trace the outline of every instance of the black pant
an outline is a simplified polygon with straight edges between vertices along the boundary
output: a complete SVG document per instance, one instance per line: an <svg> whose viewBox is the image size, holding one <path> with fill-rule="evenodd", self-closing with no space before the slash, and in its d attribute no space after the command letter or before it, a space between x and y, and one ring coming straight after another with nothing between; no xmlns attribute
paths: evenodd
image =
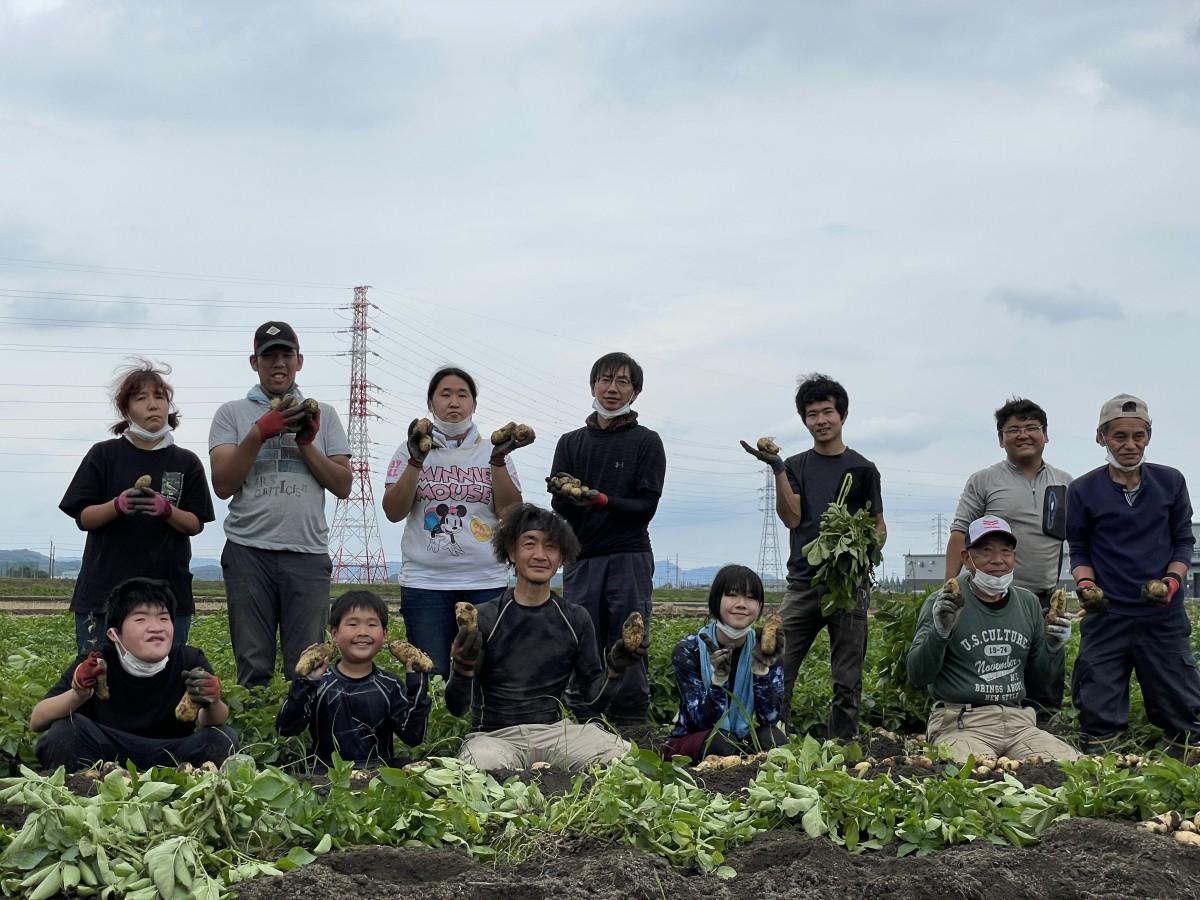
<svg viewBox="0 0 1200 900"><path fill-rule="evenodd" d="M792 694L797 675L812 644L822 628L829 629L833 699L828 722L827 737L846 742L856 735L860 712L862 688L862 672L866 651L868 630L866 608L870 594L865 592L857 609L850 611L838 611L827 617L821 612L821 598L825 593L822 587L797 591L790 588L786 591L779 611L783 621L786 643L783 661L785 682L785 722L790 720Z"/></svg>
<svg viewBox="0 0 1200 900"><path fill-rule="evenodd" d="M1062 707L1065 688L1065 654L1050 680L1042 681L1031 679L1027 669L1025 684L1026 693L1025 704L1034 708L1039 720L1058 713ZM1052 589L1035 592L1044 612L1048 611Z"/></svg>
<svg viewBox="0 0 1200 900"><path fill-rule="evenodd" d="M50 770L64 765L68 771L75 771L97 762L110 761L123 764L130 760L140 769L156 766L175 766L185 762L197 765L210 761L219 764L239 747L237 733L227 726L199 727L191 736L169 739L148 738L104 726L82 715L73 715L55 721L37 742L35 751L41 765Z"/></svg>

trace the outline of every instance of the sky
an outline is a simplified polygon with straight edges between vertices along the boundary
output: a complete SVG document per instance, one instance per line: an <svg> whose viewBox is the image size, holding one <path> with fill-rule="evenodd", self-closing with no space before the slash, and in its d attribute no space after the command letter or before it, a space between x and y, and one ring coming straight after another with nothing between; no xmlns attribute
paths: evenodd
<svg viewBox="0 0 1200 900"><path fill-rule="evenodd" d="M541 503L555 440L589 413L588 369L598 355L620 348L645 366L639 421L662 434L669 460L665 492L650 531L656 556L689 567L758 560L764 469L737 445L770 434L791 454L812 445L792 404L797 376L819 370L843 382L851 396L845 439L880 467L889 533L885 571L900 574L903 552L931 552L968 473L1001 459L991 412L1012 394L1036 399L1050 414L1048 461L1079 475L1104 461L1093 435L1100 403L1120 391L1145 397L1156 425L1148 459L1178 467L1196 484L1200 435L1193 394L1200 254L1200 3L1093 1L986 5L945 2L449 2L76 2L0 0L0 490L0 546L81 555L84 536L56 505L84 453L115 419L109 398L113 371L134 354L169 363L183 421L176 438L207 462L207 427L219 403L242 396L254 380L247 359L256 325L284 318L299 331L305 360L300 387L347 412L352 286L371 285L369 376L378 402L369 426L377 501L387 460L423 406L429 373L448 361L476 374L483 429L514 419L535 426L539 440L515 456L528 499ZM217 520L192 542L195 557L219 556L224 501ZM401 530L379 514L384 552L398 558Z"/></svg>

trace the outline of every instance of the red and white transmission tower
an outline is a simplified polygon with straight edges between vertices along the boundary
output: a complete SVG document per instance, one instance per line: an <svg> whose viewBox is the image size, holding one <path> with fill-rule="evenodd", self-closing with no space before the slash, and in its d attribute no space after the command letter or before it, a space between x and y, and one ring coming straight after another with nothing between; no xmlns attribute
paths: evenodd
<svg viewBox="0 0 1200 900"><path fill-rule="evenodd" d="M367 391L374 386L368 381L366 371L367 343L367 286L354 287L349 415L348 422L348 436L351 453L352 490L349 498L337 500L330 535L330 546L333 563L332 580L337 583L347 582L366 583L387 582L388 572L377 521L371 481L370 450L366 420L376 414L369 412L370 397Z"/></svg>

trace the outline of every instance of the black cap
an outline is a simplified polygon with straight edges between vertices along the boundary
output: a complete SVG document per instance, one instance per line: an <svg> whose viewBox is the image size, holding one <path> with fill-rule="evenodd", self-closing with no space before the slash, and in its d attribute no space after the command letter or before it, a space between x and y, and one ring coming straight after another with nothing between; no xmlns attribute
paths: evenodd
<svg viewBox="0 0 1200 900"><path fill-rule="evenodd" d="M256 356L273 346L283 346L299 352L299 343L297 335L291 326L285 322L279 321L268 321L257 329L254 336L254 352Z"/></svg>

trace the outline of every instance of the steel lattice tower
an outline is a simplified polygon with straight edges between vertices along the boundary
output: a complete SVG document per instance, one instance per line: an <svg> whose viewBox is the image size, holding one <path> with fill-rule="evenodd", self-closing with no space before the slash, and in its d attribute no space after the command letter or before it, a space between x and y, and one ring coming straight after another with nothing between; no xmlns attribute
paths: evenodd
<svg viewBox="0 0 1200 900"><path fill-rule="evenodd" d="M352 490L349 498L337 500L330 535L330 547L333 564L332 579L336 583L347 582L366 583L387 582L388 571L377 522L371 479L370 450L367 427L368 418L376 415L369 410L371 385L366 374L367 340L367 286L358 286L354 290L348 437L351 453Z"/></svg>
<svg viewBox="0 0 1200 900"><path fill-rule="evenodd" d="M760 496L760 509L763 513L762 531L758 561L758 571L765 584L777 587L783 580L776 521L775 473L768 467L766 471L765 485L757 490Z"/></svg>

